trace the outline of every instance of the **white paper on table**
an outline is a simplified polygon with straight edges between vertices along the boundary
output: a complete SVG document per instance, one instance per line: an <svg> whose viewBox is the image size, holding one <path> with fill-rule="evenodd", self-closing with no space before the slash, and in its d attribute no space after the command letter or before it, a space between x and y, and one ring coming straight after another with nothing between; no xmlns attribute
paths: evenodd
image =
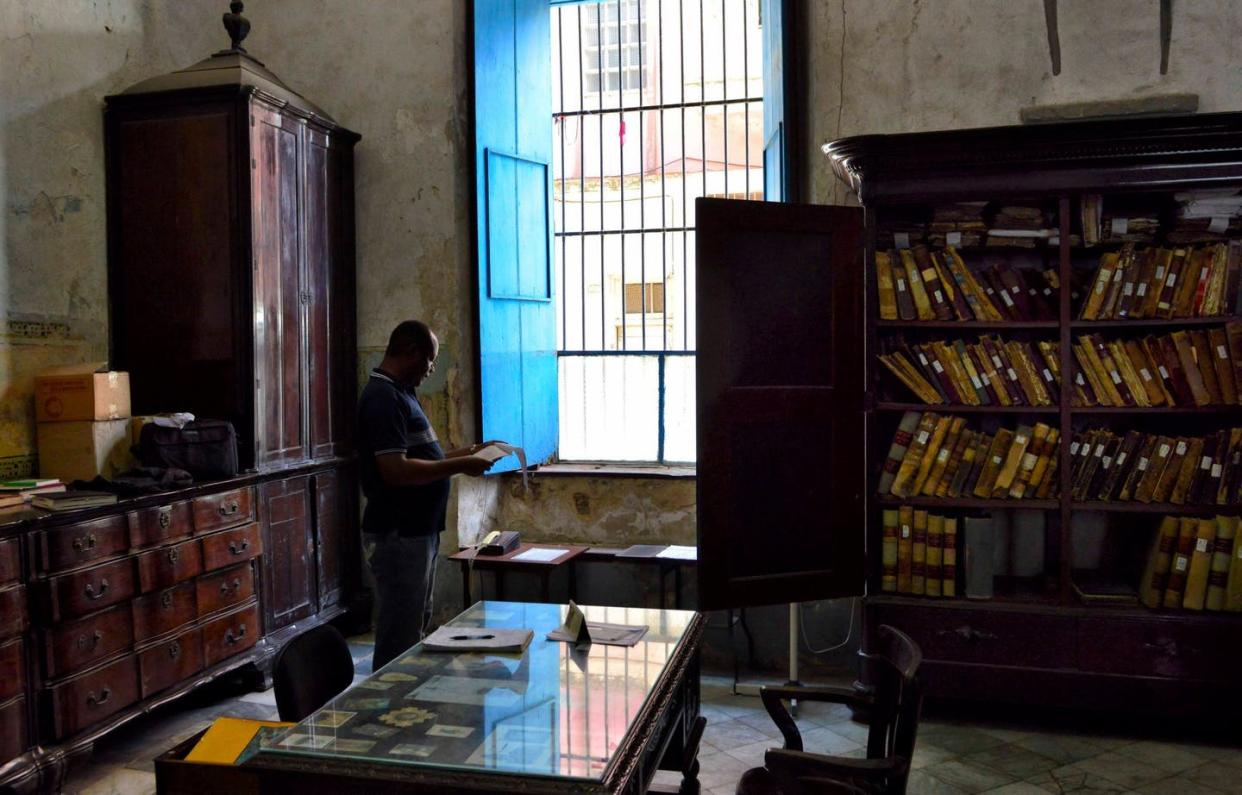
<svg viewBox="0 0 1242 795"><path fill-rule="evenodd" d="M568 549L562 548L532 548L526 550L510 559L516 561L535 562L550 562L555 560L568 552Z"/></svg>
<svg viewBox="0 0 1242 795"><path fill-rule="evenodd" d="M671 545L656 555L660 558L682 560L697 560L697 546L675 545Z"/></svg>

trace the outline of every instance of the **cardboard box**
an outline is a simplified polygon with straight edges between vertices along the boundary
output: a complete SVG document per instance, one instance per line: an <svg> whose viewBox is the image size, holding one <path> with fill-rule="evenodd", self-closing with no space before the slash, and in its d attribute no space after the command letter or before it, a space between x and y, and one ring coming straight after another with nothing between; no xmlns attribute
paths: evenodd
<svg viewBox="0 0 1242 795"><path fill-rule="evenodd" d="M110 479L117 474L131 468L129 419L116 420L38 423L37 431L40 477L57 477L67 484L75 480L91 480L98 474Z"/></svg>
<svg viewBox="0 0 1242 795"><path fill-rule="evenodd" d="M36 376L34 390L36 419L39 423L121 419L129 417L131 409L129 377L127 372L106 370L106 364L96 362L52 368Z"/></svg>

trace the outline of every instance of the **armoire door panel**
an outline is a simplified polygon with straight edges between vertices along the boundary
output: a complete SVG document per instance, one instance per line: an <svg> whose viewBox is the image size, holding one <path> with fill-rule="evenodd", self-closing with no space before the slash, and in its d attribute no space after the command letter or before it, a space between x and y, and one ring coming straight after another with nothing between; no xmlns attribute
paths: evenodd
<svg viewBox="0 0 1242 795"><path fill-rule="evenodd" d="M330 236L332 226L329 165L331 142L328 136L314 129L306 131L305 201L307 322L307 379L310 456L318 458L334 454L333 401L332 321L332 282L334 266Z"/></svg>
<svg viewBox="0 0 1242 795"><path fill-rule="evenodd" d="M855 209L702 199L697 203L698 291L698 452L697 467L700 606L705 609L811 600L863 592L864 501L863 327L860 212Z"/></svg>
<svg viewBox="0 0 1242 795"><path fill-rule="evenodd" d="M299 155L304 124L257 104L252 109L252 195L255 314L256 414L258 418L256 460L259 466L273 465L306 457L303 373L304 296L302 271L299 178Z"/></svg>
<svg viewBox="0 0 1242 795"><path fill-rule="evenodd" d="M316 612L318 588L312 522L310 482L309 475L265 483L260 486L260 513L263 532L262 585L265 626L270 631L287 625Z"/></svg>

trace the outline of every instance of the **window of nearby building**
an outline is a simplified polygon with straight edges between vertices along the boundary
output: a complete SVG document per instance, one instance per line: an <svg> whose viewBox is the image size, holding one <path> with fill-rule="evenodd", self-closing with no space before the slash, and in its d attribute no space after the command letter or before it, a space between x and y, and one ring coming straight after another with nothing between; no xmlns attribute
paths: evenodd
<svg viewBox="0 0 1242 795"><path fill-rule="evenodd" d="M553 135L553 214L557 329L559 425L558 455L561 460L692 462L695 456L695 273L694 202L697 197L764 198L764 44L758 0L611 0L596 4L554 6L551 11Z"/></svg>

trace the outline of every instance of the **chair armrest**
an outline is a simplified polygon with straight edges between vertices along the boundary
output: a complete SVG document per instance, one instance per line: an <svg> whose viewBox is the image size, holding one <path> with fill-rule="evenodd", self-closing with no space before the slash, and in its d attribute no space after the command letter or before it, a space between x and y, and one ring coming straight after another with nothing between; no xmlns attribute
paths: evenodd
<svg viewBox="0 0 1242 795"><path fill-rule="evenodd" d="M803 747L800 733L792 717L784 705L783 700L801 700L834 702L854 706L869 706L873 700L868 696L847 688L824 686L790 687L773 687L765 686L759 689L763 705L784 738L784 748L793 751L801 751Z"/></svg>
<svg viewBox="0 0 1242 795"><path fill-rule="evenodd" d="M808 778L827 778L853 784L862 781L874 785L881 784L885 779L905 773L908 768L908 761L897 758L861 759L827 756L799 751L780 749L769 749L765 755L765 767L781 781L797 781Z"/></svg>

